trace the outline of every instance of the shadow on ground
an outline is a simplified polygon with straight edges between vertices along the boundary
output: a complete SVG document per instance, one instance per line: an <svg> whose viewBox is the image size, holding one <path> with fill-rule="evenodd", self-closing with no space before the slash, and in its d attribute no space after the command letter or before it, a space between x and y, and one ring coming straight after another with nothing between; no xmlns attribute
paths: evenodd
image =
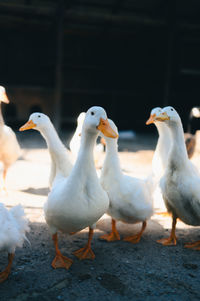
<svg viewBox="0 0 200 301"><path fill-rule="evenodd" d="M50 191L48 187L40 188L36 188L30 187L28 188L20 191L23 192L32 194L39 195L47 196L49 192Z"/></svg>

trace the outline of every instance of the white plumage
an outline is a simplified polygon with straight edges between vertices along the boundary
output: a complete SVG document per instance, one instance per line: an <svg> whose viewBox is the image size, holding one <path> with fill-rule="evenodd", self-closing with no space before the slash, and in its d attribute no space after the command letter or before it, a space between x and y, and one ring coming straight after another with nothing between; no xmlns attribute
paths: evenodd
<svg viewBox="0 0 200 301"><path fill-rule="evenodd" d="M118 154L117 145L117 139L112 139L105 137L106 143L106 157L103 166L101 176L101 182L102 186L108 194L109 198L110 204L109 208L107 212L113 219L112 224L112 232L107 235L103 235L101 238L109 241L118 240L119 236L115 226L115 219L127 223L134 223L143 222L142 232L137 235L131 236L124 239L134 243L138 242L146 226L146 221L152 216L153 212L153 198L152 200L153 187L151 183L148 179L145 180L132 177L123 174L121 170ZM117 128L113 121L109 120L109 122L114 131L117 132Z"/></svg>
<svg viewBox="0 0 200 301"><path fill-rule="evenodd" d="M55 178L63 177L67 177L70 173L72 169L72 163L69 156L69 152L64 145L60 139L49 117L42 113L37 112L30 115L28 122L19 129L22 131L30 129L34 129L39 131L44 138L47 144L51 158L51 167L49 181L49 185L51 189Z"/></svg>
<svg viewBox="0 0 200 301"><path fill-rule="evenodd" d="M160 182L162 193L167 209L172 215L172 230L169 238L165 238L158 241L164 245L176 245L176 238L175 231L177 218L181 219L184 223L195 226L200 225L200 175L195 167L188 158L187 152L184 140L184 133L180 117L173 107L165 107L157 118L160 121L165 122L171 132L172 142L165 172ZM200 250L200 242L195 243L188 246Z"/></svg>
<svg viewBox="0 0 200 301"><path fill-rule="evenodd" d="M94 166L93 151L94 147L99 131L105 129L107 135L116 135L109 125L106 119L106 114L102 107L94 107L87 111L83 126L81 138L81 144L77 160L70 173L68 176L59 173L53 183L52 188L44 207L45 218L51 232L55 247L56 255L52 263L53 268L64 268L68 269L72 264L72 260L62 255L58 247L57 231L59 230L65 233L77 232L89 226L90 228L88 242L86 246L74 253L78 258L83 259L87 258L92 259L95 257L91 249L91 241L95 224L100 217L106 212L109 203L108 196L101 186ZM56 133L52 131L52 125L51 127L51 131L48 132L49 149L54 150L55 160L57 160L63 147L60 149L56 147L58 144L58 138ZM44 127L38 127L38 123L31 117L28 123L23 126L20 130L31 128L39 129L46 139L47 138L44 132ZM63 165L64 163L61 159L60 163Z"/></svg>
<svg viewBox="0 0 200 301"><path fill-rule="evenodd" d="M71 140L69 145L73 156L74 162L77 158L80 147L81 141L81 136L82 128L84 121L86 113L85 112L81 112L78 117L77 120L77 127ZM95 144L94 151L94 155L95 165L98 166L101 155L104 151L104 146L101 142L97 144Z"/></svg>
<svg viewBox="0 0 200 301"><path fill-rule="evenodd" d="M25 234L29 231L28 221L25 215L23 207L20 205L18 205L14 207L9 210L3 205L5 204L0 203L0 229L1 227L0 236L0 251L7 251L8 253L8 264L4 271L0 273L0 282L2 282L6 280L10 272L15 251L16 247L22 247L23 243L26 238Z"/></svg>
<svg viewBox="0 0 200 301"><path fill-rule="evenodd" d="M0 250L3 250L8 252L9 253L14 253L17 246L18 247L22 247L25 238L25 233L29 230L27 217L26 219L25 215L24 210L22 206L18 205L8 210L4 205L5 204L0 203L0 229L1 227L0 236Z"/></svg>

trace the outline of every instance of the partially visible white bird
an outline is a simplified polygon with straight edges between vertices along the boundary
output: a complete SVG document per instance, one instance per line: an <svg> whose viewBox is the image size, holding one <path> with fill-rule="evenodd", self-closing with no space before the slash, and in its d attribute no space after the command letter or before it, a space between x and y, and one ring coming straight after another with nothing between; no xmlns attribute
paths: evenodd
<svg viewBox="0 0 200 301"><path fill-rule="evenodd" d="M114 139L104 136L106 143L106 155L102 170L100 181L102 186L108 195L110 203L107 213L112 217L112 232L104 235L100 238L109 241L120 240L120 237L116 227L116 221L121 221L125 223L132 224L142 222L141 230L138 234L130 236L124 238L124 240L133 243L138 243L146 227L146 223L153 213L153 200L152 196L153 190L153 186L149 179L141 179L125 175L122 171L120 165L118 152L117 137ZM118 131L116 126L113 121L109 119L109 123L112 129L118 134Z"/></svg>
<svg viewBox="0 0 200 301"><path fill-rule="evenodd" d="M8 105L9 101L9 100L6 94L5 88L2 86L0 86L0 160L3 164L3 184L2 186L5 191L6 187L5 182L8 169L13 163L17 160L21 153L20 147L15 134L11 128L5 125L4 120L2 114L1 106L1 102L7 103Z"/></svg>
<svg viewBox="0 0 200 301"><path fill-rule="evenodd" d="M0 204L0 229L1 227L0 236L0 251L7 251L8 253L8 264L4 271L0 273L0 282L1 282L5 281L8 277L10 273L15 252L16 247L22 247L23 243L26 238L25 233L29 231L28 221L26 217L25 216L24 211L21 205L18 205L14 207L9 210L1 203Z"/></svg>

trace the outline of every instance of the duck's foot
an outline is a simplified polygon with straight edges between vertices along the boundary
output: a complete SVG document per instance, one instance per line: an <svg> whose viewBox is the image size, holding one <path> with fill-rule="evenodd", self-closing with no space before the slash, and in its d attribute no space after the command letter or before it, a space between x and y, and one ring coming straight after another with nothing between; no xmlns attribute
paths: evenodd
<svg viewBox="0 0 200 301"><path fill-rule="evenodd" d="M54 259L51 264L54 269L58 268L62 268L69 269L73 262L74 261L69 258L64 256L63 256L60 251L58 245L58 240L57 233L53 235L52 238L53 239L56 253L56 255Z"/></svg>
<svg viewBox="0 0 200 301"><path fill-rule="evenodd" d="M105 240L109 242L120 240L120 236L118 232L118 231L113 232L113 230L111 233L100 236L101 241L102 240Z"/></svg>
<svg viewBox="0 0 200 301"><path fill-rule="evenodd" d="M142 225L142 227L139 233L135 235L125 237L125 238L122 240L127 241L131 243L135 244L139 242L144 231L146 227L146 223L147 224L145 220Z"/></svg>
<svg viewBox="0 0 200 301"><path fill-rule="evenodd" d="M75 256L81 260L88 259L92 259L92 261L95 257L95 254L93 252L91 248L91 242L93 235L93 231L95 231L91 228L89 228L88 242L87 242L86 246L72 253L75 255Z"/></svg>
<svg viewBox="0 0 200 301"><path fill-rule="evenodd" d="M109 242L116 241L116 240L120 240L120 236L117 230L116 226L116 222L113 218L112 220L112 229L111 233L100 236L101 241L102 240L105 240Z"/></svg>
<svg viewBox="0 0 200 301"><path fill-rule="evenodd" d="M72 253L76 256L76 257L80 259L80 260L89 259L93 260L95 257L95 255L90 246L89 248L86 244L86 246Z"/></svg>
<svg viewBox="0 0 200 301"><path fill-rule="evenodd" d="M138 235L128 236L123 239L123 241L125 241L135 244L139 242L141 238L141 235L137 234Z"/></svg>
<svg viewBox="0 0 200 301"><path fill-rule="evenodd" d="M0 273L0 283L4 282L8 277L10 273L13 259L14 257L14 253L12 254L8 254L8 265L4 271Z"/></svg>
<svg viewBox="0 0 200 301"><path fill-rule="evenodd" d="M200 241L195 241L197 242L188 243L184 245L185 248L189 248L195 250L200 250Z"/></svg>
<svg viewBox="0 0 200 301"><path fill-rule="evenodd" d="M168 246L176 245L177 243L177 238L175 234L176 225L177 219L178 218L174 217L172 219L172 228L171 233L169 238L164 238L156 241L159 243L163 245Z"/></svg>
<svg viewBox="0 0 200 301"><path fill-rule="evenodd" d="M72 264L73 262L74 261L69 258L64 256L60 253L60 254L57 253L53 261L52 260L52 264L51 264L54 269L59 268L64 268L68 270Z"/></svg>
<svg viewBox="0 0 200 301"><path fill-rule="evenodd" d="M9 272L6 268L4 271L0 273L0 283L4 282L8 277L10 273L10 270Z"/></svg>
<svg viewBox="0 0 200 301"><path fill-rule="evenodd" d="M166 246L175 245L177 244L177 240L176 237L171 237L167 238L164 238L156 241L159 243Z"/></svg>

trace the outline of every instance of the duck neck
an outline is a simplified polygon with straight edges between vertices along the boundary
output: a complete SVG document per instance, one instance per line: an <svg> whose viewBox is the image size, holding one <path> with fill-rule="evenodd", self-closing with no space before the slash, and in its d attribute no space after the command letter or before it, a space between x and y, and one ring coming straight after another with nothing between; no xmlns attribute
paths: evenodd
<svg viewBox="0 0 200 301"><path fill-rule="evenodd" d="M188 157L185 142L184 137L184 133L181 121L177 121L179 122L169 122L169 127L171 131L172 139L172 146L169 157L170 161L173 161L176 165L179 164L184 165L182 164L187 163L188 159Z"/></svg>
<svg viewBox="0 0 200 301"><path fill-rule="evenodd" d="M76 168L80 169L80 165L81 167L85 167L84 170L86 170L95 171L96 174L95 164L94 166L94 161L93 152L97 137L97 134L95 133L91 133L86 131L82 131L81 138L81 142L80 149L79 151L77 160L75 164ZM80 171L84 169L81 168L80 170Z"/></svg>
<svg viewBox="0 0 200 301"><path fill-rule="evenodd" d="M65 148L58 135L52 123L49 123L51 124L47 127L42 128L40 131L46 142L49 149L50 153L59 154L59 152L63 150Z"/></svg>
<svg viewBox="0 0 200 301"><path fill-rule="evenodd" d="M106 155L105 160L103 166L102 173L106 172L114 172L116 176L117 175L122 174L118 153L118 146L117 139L108 138L107 140L106 138Z"/></svg>
<svg viewBox="0 0 200 301"><path fill-rule="evenodd" d="M170 144L171 146L170 139L170 133L166 125L160 122L156 122L156 125L158 132L159 135L157 145L155 150L154 157L153 159L156 160L158 156L159 156L162 161L162 163L166 162L168 151L169 153Z"/></svg>

